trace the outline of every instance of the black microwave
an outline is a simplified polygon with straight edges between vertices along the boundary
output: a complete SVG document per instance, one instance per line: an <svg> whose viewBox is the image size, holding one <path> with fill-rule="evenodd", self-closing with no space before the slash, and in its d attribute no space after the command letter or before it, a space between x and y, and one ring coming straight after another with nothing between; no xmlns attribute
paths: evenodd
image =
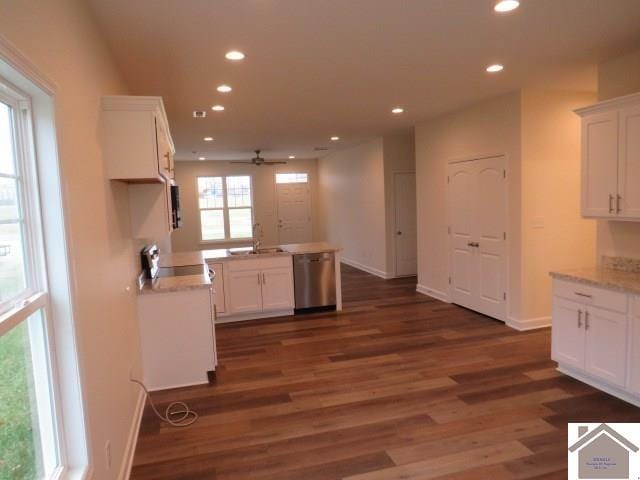
<svg viewBox="0 0 640 480"><path fill-rule="evenodd" d="M176 185L171 185L170 189L171 203L171 214L172 228L176 229L181 227L182 223L180 208L179 191L179 187Z"/></svg>

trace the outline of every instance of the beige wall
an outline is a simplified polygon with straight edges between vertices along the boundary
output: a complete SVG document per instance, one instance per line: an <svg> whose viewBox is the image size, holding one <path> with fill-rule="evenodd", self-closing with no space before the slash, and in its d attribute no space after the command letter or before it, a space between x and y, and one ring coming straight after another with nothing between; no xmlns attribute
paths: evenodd
<svg viewBox="0 0 640 480"><path fill-rule="evenodd" d="M125 292L125 287L132 285L137 266L137 260L130 236L126 185L106 181L98 136L101 95L126 93L126 88L116 70L85 2L78 0L43 1L29 0L11 1L1 0L0 31L57 86L56 103L59 149L66 204L76 308L76 324L90 435L90 443L95 479L115 479L122 460L138 394L138 387L129 382L130 367L139 364L139 349L134 294ZM104 447L107 440L111 440L112 466L108 471L105 461Z"/></svg>
<svg viewBox="0 0 640 480"><path fill-rule="evenodd" d="M384 176L385 190L386 226L386 253L387 271L389 275L395 276L395 241L396 237L395 233L396 229L395 222L395 197L394 174L397 172L415 172L415 146L414 131L407 132L383 137Z"/></svg>
<svg viewBox="0 0 640 480"><path fill-rule="evenodd" d="M634 52L603 63L598 66L598 100L604 100L634 93L640 92L640 50ZM598 222L597 245L597 252L598 260L604 255L613 255L640 258L640 222L616 222L603 220Z"/></svg>
<svg viewBox="0 0 640 480"><path fill-rule="evenodd" d="M518 317L520 312L520 153L521 149L520 138L521 103L520 93L516 92L486 101L419 124L415 127L418 235L418 282L421 287L440 296L447 297L449 270L446 202L447 198L446 179L448 161L492 154L506 154L508 163L509 185L508 199L509 219L508 231L510 250L509 278L511 285L511 294L509 314Z"/></svg>
<svg viewBox="0 0 640 480"><path fill-rule="evenodd" d="M379 138L372 141L334 153L320 159L318 163L318 184L320 195L320 217L322 221L321 238L344 248L343 257L346 261L366 268L382 276L387 276L385 203L383 139Z"/></svg>
<svg viewBox="0 0 640 480"><path fill-rule="evenodd" d="M580 119L572 110L595 102L595 93L527 89L522 92L522 233L522 308L521 317L528 320L549 316L551 311L551 280L548 273L552 270L586 267L595 265L596 221L580 218Z"/></svg>
<svg viewBox="0 0 640 480"><path fill-rule="evenodd" d="M310 182L312 215L312 230L314 239L320 238L317 208L317 159L301 160L287 160L287 165L267 166L238 165L222 161L176 161L176 182L180 187L180 197L183 226L172 234L172 251L185 251L243 245L248 243L201 243L197 189L196 185L198 176L232 175L252 175L254 210L254 221L262 225L262 245L279 245L275 177L275 173L308 173Z"/></svg>

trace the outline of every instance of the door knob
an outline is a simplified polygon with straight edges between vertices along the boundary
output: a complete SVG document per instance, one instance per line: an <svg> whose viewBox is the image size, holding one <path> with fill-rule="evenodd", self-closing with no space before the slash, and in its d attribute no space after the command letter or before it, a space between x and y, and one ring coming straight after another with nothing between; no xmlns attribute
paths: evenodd
<svg viewBox="0 0 640 480"><path fill-rule="evenodd" d="M397 235L402 235L402 232L401 231L397 231Z"/></svg>

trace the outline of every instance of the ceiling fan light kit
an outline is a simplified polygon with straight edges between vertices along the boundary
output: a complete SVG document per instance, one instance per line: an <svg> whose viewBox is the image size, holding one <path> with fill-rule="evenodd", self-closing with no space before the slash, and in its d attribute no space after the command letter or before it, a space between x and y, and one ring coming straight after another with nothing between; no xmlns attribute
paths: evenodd
<svg viewBox="0 0 640 480"><path fill-rule="evenodd" d="M255 150L256 156L250 160L244 161L231 161L228 163L235 164L246 164L258 166L265 165L270 165L287 164L287 161L267 161L262 157L260 155L261 149Z"/></svg>

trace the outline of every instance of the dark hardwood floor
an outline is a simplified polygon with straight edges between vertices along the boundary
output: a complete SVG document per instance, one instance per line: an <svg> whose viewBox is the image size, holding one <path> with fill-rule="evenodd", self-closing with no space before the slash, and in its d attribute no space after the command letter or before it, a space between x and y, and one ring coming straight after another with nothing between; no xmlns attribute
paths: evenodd
<svg viewBox="0 0 640 480"><path fill-rule="evenodd" d="M639 409L558 373L550 358L550 330L516 332L498 321L415 293L415 278L385 281L349 267L343 267L344 311L224 325L217 329L220 362L216 386L187 388L153 394L162 405L180 398L202 415L196 424L183 430L170 428L156 420L146 407L134 462L132 479L257 479L298 480L489 479L566 479L567 421L640 421Z"/></svg>

